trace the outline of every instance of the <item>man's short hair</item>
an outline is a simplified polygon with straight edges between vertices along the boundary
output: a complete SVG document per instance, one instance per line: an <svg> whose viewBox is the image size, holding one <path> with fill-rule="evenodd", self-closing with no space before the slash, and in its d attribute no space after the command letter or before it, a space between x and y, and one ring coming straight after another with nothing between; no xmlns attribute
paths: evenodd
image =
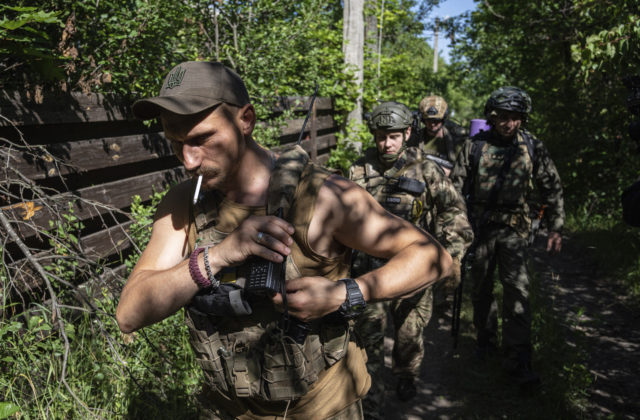
<svg viewBox="0 0 640 420"><path fill-rule="evenodd" d="M190 115L198 113L222 103L233 105L241 107L250 102L248 93L245 85L241 78L235 72L218 62L205 62L187 61L176 66L168 73L158 96L139 100L134 103L132 109L136 118L144 120L158 117L164 110L181 115Z"/></svg>

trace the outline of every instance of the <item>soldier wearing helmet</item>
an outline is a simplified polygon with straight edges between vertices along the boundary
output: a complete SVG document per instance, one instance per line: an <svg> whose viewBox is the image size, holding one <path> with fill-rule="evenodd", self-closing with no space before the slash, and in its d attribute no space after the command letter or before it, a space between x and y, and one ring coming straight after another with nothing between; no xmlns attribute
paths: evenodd
<svg viewBox="0 0 640 420"><path fill-rule="evenodd" d="M397 102L383 102L368 115L368 125L377 147L365 150L365 155L354 163L349 172L349 178L364 188L388 211L421 227L435 236L455 258L460 258L472 240L472 229L467 219L464 201L451 182L438 165L425 158L421 150L415 147L407 147L407 141L411 134L412 114L406 106ZM382 377L384 365L384 336L388 309L391 313L395 328L395 340L393 352L393 373L398 379L396 391L399 398L405 402L416 395L415 381L424 355L423 331L431 316L432 304L432 292L430 288L406 299L368 305L364 312L357 321L356 329L362 336L368 356L367 368L372 377L372 387L363 403L366 418L381 418L384 394L384 383ZM385 264L386 260L358 252L355 256L351 274L365 273Z"/></svg>
<svg viewBox="0 0 640 420"><path fill-rule="evenodd" d="M449 119L449 110L447 102L440 96L432 95L422 99L419 105L419 109L421 120L424 126L411 140L410 144L416 146L421 147L427 158L432 160L439 164L445 173L449 175L454 164L456 157L468 135L468 131Z"/></svg>
<svg viewBox="0 0 640 420"><path fill-rule="evenodd" d="M531 314L529 300L529 279L526 268L526 253L531 226L528 198L536 187L545 209L548 229L547 251L559 252L561 248L561 233L564 217L562 186L557 170L544 144L522 127L532 109L530 96L520 88L508 86L495 90L487 100L484 113L492 129L479 133L464 144L451 175L454 184L465 196L476 239L474 243L475 257L470 269L473 285L472 298L474 309L474 323L477 333L477 357L482 360L498 351L498 306L493 294L493 272L497 263L503 288L502 317L502 334L503 368L524 389L540 384L539 376L532 371Z"/></svg>

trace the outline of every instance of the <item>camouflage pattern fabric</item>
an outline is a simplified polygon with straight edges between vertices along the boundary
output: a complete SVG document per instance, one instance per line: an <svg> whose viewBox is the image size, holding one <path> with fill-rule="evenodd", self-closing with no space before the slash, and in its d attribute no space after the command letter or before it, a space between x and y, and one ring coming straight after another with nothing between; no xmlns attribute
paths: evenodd
<svg viewBox="0 0 640 420"><path fill-rule="evenodd" d="M385 385L383 374L385 365L384 358L384 339L387 326L387 314L390 314L394 327L394 344L392 356L392 373L397 377L418 377L425 352L423 335L423 331L431 319L433 302L433 288L429 288L409 298L396 300L389 302L379 302L367 306L364 312L357 321L355 330L360 337L367 352L367 368L372 379L371 387L363 402L363 408L367 419L382 419L380 413L384 405Z"/></svg>
<svg viewBox="0 0 640 420"><path fill-rule="evenodd" d="M398 157L401 164L390 168L380 163L376 149L370 149L350 168L349 177L372 194L387 210L414 223L433 234L454 257L461 258L473 238L473 232L466 216L466 207L462 198L437 164L424 158L422 152L418 148L409 147ZM424 354L423 332L431 316L433 301L432 289L430 288L409 298L368 305L363 314L356 322L355 330L362 337L368 357L367 368L372 378L372 387L362 403L366 418L379 418L384 396L384 381L381 376L384 368L384 340L387 312L389 311L395 327L395 339L393 351L393 374L399 377L417 377ZM352 276L357 276L377 268L384 264L385 260L357 253L352 268ZM424 190L417 194L400 191L395 187L400 176L423 182Z"/></svg>
<svg viewBox="0 0 640 420"><path fill-rule="evenodd" d="M497 263L500 268L499 278L503 288L502 315L502 327L503 347L508 357L516 359L521 354L531 354L531 313L529 303L529 280L526 270L526 256L527 240L510 227L489 222L480 232L476 246L475 258L471 267L471 275L473 279L472 299L474 310L473 323L476 328L479 344L483 346L490 344L497 347L498 313L498 304L493 296L494 282L494 269Z"/></svg>
<svg viewBox="0 0 640 420"><path fill-rule="evenodd" d="M488 215L485 211L492 187L495 183L509 148L514 147L511 142L500 141L492 130L478 134L473 138L486 140L474 175L473 139L466 142L458 157L451 175L454 184L461 192L468 176L474 179L469 206L470 218L473 223L484 221L483 226L476 226L476 255L471 270L473 282L474 323L477 329L479 345L496 344L497 322L497 304L493 297L493 272L497 263L499 270L500 280L504 288L503 305L503 347L508 357L530 357L530 341L531 315L529 305L529 281L526 270L526 250L531 221L529 215L528 199L534 188L538 188L541 201L548 206L545 213L550 231L560 231L564 222L562 187L558 172L542 142L534 140L534 156L537 163L532 162L521 131L517 134L517 149L498 195L496 206Z"/></svg>
<svg viewBox="0 0 640 420"><path fill-rule="evenodd" d="M496 208L489 217L490 221L511 226L520 234L526 236L530 228L529 207L527 202L530 194L537 186L542 200L541 204L546 204L545 217L550 231L560 231L564 224L564 205L561 181L556 168L546 148L542 142L535 140L535 158L538 164L536 174L531 174L534 166L522 137L522 133L518 133L518 149L498 195ZM486 136L486 140L473 185L473 203L468 203L471 220L479 220L487 203L491 188L494 184L510 145L497 139L491 131L478 134ZM473 140L467 140L457 158L451 177L456 188L461 192L466 180L474 169L473 154Z"/></svg>
<svg viewBox="0 0 640 420"><path fill-rule="evenodd" d="M378 159L376 149L367 149L364 157L357 160L349 171L349 178L370 192L385 209L416 224L434 235L453 257L461 258L473 239L473 233L466 215L466 205L450 179L446 177L437 164L425 158L422 152L414 147L409 147L399 156L406 164L399 170L385 167ZM401 176L426 183L425 191L417 197L393 189L394 181Z"/></svg>
<svg viewBox="0 0 640 420"><path fill-rule="evenodd" d="M443 131L443 137L436 137L430 136L424 128L417 131L416 135L412 135L408 143L409 146L420 148L424 154L436 157L445 161L439 166L451 170L455 163L456 158L468 136L468 130L447 119L442 129Z"/></svg>

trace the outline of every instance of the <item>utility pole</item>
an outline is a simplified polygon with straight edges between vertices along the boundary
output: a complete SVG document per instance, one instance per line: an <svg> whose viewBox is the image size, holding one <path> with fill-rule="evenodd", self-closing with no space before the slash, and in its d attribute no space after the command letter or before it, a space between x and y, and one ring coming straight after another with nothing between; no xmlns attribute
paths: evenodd
<svg viewBox="0 0 640 420"><path fill-rule="evenodd" d="M433 49L434 56L433 67L433 74L437 73L438 69L438 25L439 21L437 16L435 19L434 46Z"/></svg>
<svg viewBox="0 0 640 420"><path fill-rule="evenodd" d="M354 120L358 123L362 122L363 73L364 61L364 0L344 0L343 23L343 51L345 58L345 63L355 72L355 83L358 88L358 97L355 104L355 109L348 114L348 121Z"/></svg>
<svg viewBox="0 0 640 420"><path fill-rule="evenodd" d="M379 29L379 33L377 47L378 47L377 52L378 57L377 68L377 76L378 94L376 99L380 100L380 83L381 69L380 71L381 65L381 48L383 32L384 2L386 1L382 0L381 7L380 18Z"/></svg>

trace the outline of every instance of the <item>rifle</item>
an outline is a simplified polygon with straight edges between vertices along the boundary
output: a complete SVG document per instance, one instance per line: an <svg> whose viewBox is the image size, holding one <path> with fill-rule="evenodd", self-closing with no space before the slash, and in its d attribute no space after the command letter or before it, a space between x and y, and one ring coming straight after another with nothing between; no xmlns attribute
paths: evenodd
<svg viewBox="0 0 640 420"><path fill-rule="evenodd" d="M532 246L535 240L538 231L540 226L541 221L543 217L545 209L546 209L547 205L542 205L539 210L536 217L532 220L530 233L528 241L529 246Z"/></svg>
<svg viewBox="0 0 640 420"><path fill-rule="evenodd" d="M457 348L461 314L461 310L463 294L462 295L464 279L469 271L468 267L473 263L473 259L475 255L475 239L474 241L467 251L461 262L460 272L461 276L460 281L454 292L453 308L453 312L451 330L451 334L453 338L453 349Z"/></svg>

